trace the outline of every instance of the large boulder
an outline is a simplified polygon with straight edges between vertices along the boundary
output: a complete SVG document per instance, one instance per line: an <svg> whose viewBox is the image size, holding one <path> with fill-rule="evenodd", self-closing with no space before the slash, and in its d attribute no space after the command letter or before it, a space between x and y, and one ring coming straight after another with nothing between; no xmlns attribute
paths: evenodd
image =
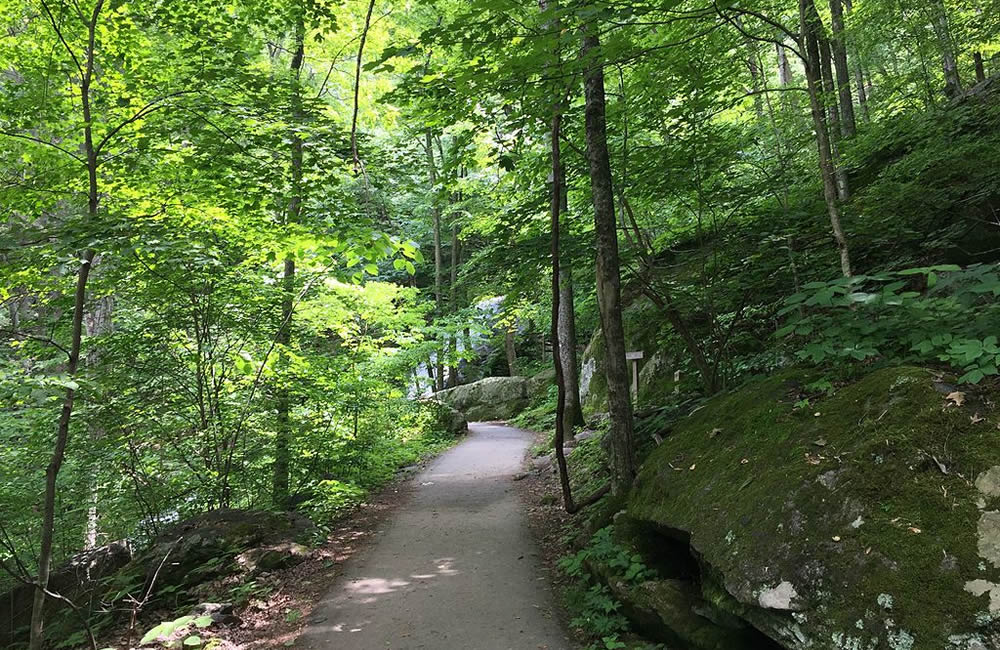
<svg viewBox="0 0 1000 650"><path fill-rule="evenodd" d="M917 367L878 370L827 397L809 396L809 378L795 373L778 374L714 399L677 425L645 463L628 498L627 519L653 536L685 545L697 564L702 598L751 624L784 647L799 650L919 650L923 649L980 650L1000 647L1000 463L995 396L945 384L933 372Z"/></svg>
<svg viewBox="0 0 1000 650"><path fill-rule="evenodd" d="M199 588L215 579L236 574L247 574L287 567L308 557L308 550L302 546L317 531L310 519L294 513L225 509L205 513L175 524L162 532L145 551L140 554L115 577L112 594L144 594L153 586L152 594L167 593L183 594L184 598L193 601L200 596Z"/></svg>
<svg viewBox="0 0 1000 650"><path fill-rule="evenodd" d="M660 340L667 325L649 300L640 296L632 299L622 312L627 351L643 351L645 358L639 362L639 405L659 405L675 390L674 378L675 366L670 354L662 350ZM589 415L607 410L607 386L605 376L605 351L602 331L597 327L581 358L580 379L580 389L581 401L584 412ZM629 362L629 376L631 377L631 362Z"/></svg>
<svg viewBox="0 0 1000 650"><path fill-rule="evenodd" d="M434 393L434 398L462 412L469 421L483 421L506 420L518 414L529 404L533 385L531 378L516 376L512 377L489 377L476 382Z"/></svg>
<svg viewBox="0 0 1000 650"><path fill-rule="evenodd" d="M84 612L100 607L99 588L103 580L128 563L132 558L132 549L125 541L117 541L107 545L78 553L54 569L49 576L49 590L67 597ZM35 590L32 585L22 584L6 593L0 594L0 639L0 647L12 646L16 641L26 640L27 628L30 622ZM47 599L46 610L51 619L55 613L68 609L62 601ZM78 621L73 618L73 626L78 625Z"/></svg>
<svg viewBox="0 0 1000 650"><path fill-rule="evenodd" d="M454 437L465 435L468 431L468 421L465 415L461 411L442 401L437 399L428 399L424 402L433 410L435 420L434 425L436 430L446 433Z"/></svg>

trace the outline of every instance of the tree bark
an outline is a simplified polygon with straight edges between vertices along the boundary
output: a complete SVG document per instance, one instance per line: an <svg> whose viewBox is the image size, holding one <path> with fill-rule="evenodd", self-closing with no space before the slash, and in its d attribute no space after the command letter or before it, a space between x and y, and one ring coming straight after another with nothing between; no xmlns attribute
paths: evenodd
<svg viewBox="0 0 1000 650"><path fill-rule="evenodd" d="M57 482L67 449L76 393L73 383L65 389L60 416L57 425L55 445L47 468L42 510L42 524L40 532L39 563L29 631L29 650L41 650L44 643L44 608L51 569L54 534ZM91 109L91 87L94 74L97 25L103 6L103 0L97 0L87 25L88 37L84 67L81 71L80 87L81 109L84 126L84 148L88 181L87 223L95 222L99 211L98 157L93 135L93 117ZM96 251L89 249L82 253L76 282L69 351L65 373L72 382L76 377L81 353L84 317L86 308L87 285ZM55 31L57 22L46 5L42 3Z"/></svg>
<svg viewBox="0 0 1000 650"><path fill-rule="evenodd" d="M846 138L852 138L856 132L856 123L844 31L844 21L842 0L830 0L832 36L831 45L835 70L840 105L841 127L841 134Z"/></svg>
<svg viewBox="0 0 1000 650"><path fill-rule="evenodd" d="M822 84L824 95L823 99L827 107L828 117L828 130L832 160L837 183L837 193L840 201L847 201L851 198L848 177L842 163L840 145L842 121L837 100L837 96L833 73L832 54L829 41L825 37L820 29L817 33L820 51L820 57Z"/></svg>
<svg viewBox="0 0 1000 650"><path fill-rule="evenodd" d="M575 320L575 295L573 281L572 266L564 258L560 263L560 291L559 336L558 340L562 357L567 394L567 402L565 419L570 431L574 427L584 425L579 385L579 374L580 366L578 358L576 321ZM560 171L561 193L561 213L568 216L568 191L564 166Z"/></svg>
<svg viewBox="0 0 1000 650"><path fill-rule="evenodd" d="M625 356L625 342L621 303L620 268L613 190L606 127L605 86L599 39L595 26L585 27L581 54L586 66L584 82L585 106L586 155L589 167L595 218L596 244L596 273L597 293L606 353L605 366L607 383L610 421L612 493L621 495L632 485L636 472L633 425L628 371Z"/></svg>
<svg viewBox="0 0 1000 650"><path fill-rule="evenodd" d="M457 224L453 223L451 227L451 258L449 292L449 310L452 315L456 314L458 309L457 300L457 284L458 266L460 259L460 247ZM450 362L447 383L448 388L456 387L458 383L458 370L457 363L454 359L457 353L457 334L452 334L449 338L449 344Z"/></svg>
<svg viewBox="0 0 1000 650"><path fill-rule="evenodd" d="M443 266L441 246L441 215L437 205L436 195L437 173L433 150L433 137L431 132L429 128L425 132L425 144L427 159L429 180L431 187L431 210L433 222L433 239L435 268L434 275L435 316L439 318L443 315L442 277L443 271ZM441 345L435 355L435 391L445 390L444 372L444 365L442 360Z"/></svg>
<svg viewBox="0 0 1000 650"><path fill-rule="evenodd" d="M803 41L802 46L811 111L819 155L819 163L824 190L824 195L833 234L839 253L842 273L846 276L852 276L852 268L848 243L841 222L836 179L823 98L820 64L820 45L819 32L821 27L813 0L799 0L800 21Z"/></svg>
<svg viewBox="0 0 1000 650"><path fill-rule="evenodd" d="M940 48L941 61L945 82L945 93L948 98L954 98L962 92L962 86L958 68L956 48L946 8L942 0L931 0L929 7L932 13L932 26Z"/></svg>
<svg viewBox="0 0 1000 650"><path fill-rule="evenodd" d="M853 73L855 80L855 84L857 87L858 103L862 113L862 119L866 122L870 122L871 118L868 103L868 93L865 84L865 76L863 66L856 48L855 47L854 57ZM853 12L853 0L844 0L844 8L848 16Z"/></svg>
<svg viewBox="0 0 1000 650"><path fill-rule="evenodd" d="M291 444L293 425L291 415L291 398L288 373L288 349L292 342L292 325L295 291L295 262L293 254L287 253L283 264L281 318L276 339L279 353L278 364L279 369L276 393L276 412L275 460L273 467L272 503L281 508L287 504L290 493ZM298 128L304 121L301 92L301 73L304 57L305 27L303 10L298 10L294 30L294 50L290 67L291 75L291 119L293 126L289 135L291 143L290 165L291 169L291 188L286 219L286 225L296 224L300 219L303 200L303 139Z"/></svg>
<svg viewBox="0 0 1000 650"><path fill-rule="evenodd" d="M559 349L566 393L566 404L564 414L564 428L571 432L573 428L584 424L579 389L579 366L576 342L577 338L574 308L574 292L571 266L563 260L559 267L559 303L557 340Z"/></svg>
<svg viewBox="0 0 1000 650"><path fill-rule="evenodd" d="M782 88L790 86L792 82L792 70L788 60L786 48L783 45L777 44L775 46L778 64L778 74L779 84Z"/></svg>
<svg viewBox="0 0 1000 650"><path fill-rule="evenodd" d="M95 300L89 300L91 306L84 318L85 333L88 339L107 335L112 331L113 325L112 318L114 301L113 296L104 296ZM89 503L85 530L84 549L89 550L98 547L99 519L98 505L99 501L98 470L96 466L90 478ZM102 352L99 346L91 345L86 355L86 364L93 374L101 363ZM105 432L101 424L91 423L89 429L91 440L96 441L104 437ZM100 260L96 256L92 265L96 269Z"/></svg>
<svg viewBox="0 0 1000 650"><path fill-rule="evenodd" d="M506 327L504 338L506 359L507 361L509 376L516 376L516 363L517 357L515 343L515 337L516 323L512 323Z"/></svg>
<svg viewBox="0 0 1000 650"><path fill-rule="evenodd" d="M976 78L978 83L982 83L986 80L986 76L984 62L982 52L976 51L973 55Z"/></svg>

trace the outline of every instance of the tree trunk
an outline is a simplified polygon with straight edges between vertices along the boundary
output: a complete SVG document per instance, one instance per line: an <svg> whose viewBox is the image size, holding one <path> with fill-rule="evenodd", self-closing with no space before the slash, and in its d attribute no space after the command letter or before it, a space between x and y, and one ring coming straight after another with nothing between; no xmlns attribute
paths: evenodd
<svg viewBox="0 0 1000 650"><path fill-rule="evenodd" d="M828 129L831 153L837 184L837 193L840 201L848 201L850 197L849 181L842 163L842 158L840 149L841 129L841 119L834 80L832 61L832 54L829 42L819 30L818 37L824 97L828 114Z"/></svg>
<svg viewBox="0 0 1000 650"><path fill-rule="evenodd" d="M584 424L579 389L579 369L576 343L577 339L574 308L574 293L572 275L572 267L564 261L559 266L559 309L557 338L566 393L566 404L564 414L564 428L571 433L573 428Z"/></svg>
<svg viewBox="0 0 1000 650"><path fill-rule="evenodd" d="M288 502L290 491L291 444L293 425L291 415L291 396L287 371L289 363L288 349L292 341L292 326L295 286L295 257L290 252L283 261L281 319L276 340L279 354L278 361L278 385L276 389L276 420L275 459L273 469L272 502L276 507L284 507ZM289 135L291 142L291 190L285 224L296 224L300 219L303 200L303 141L299 128L304 120L300 83L304 54L305 30L303 10L297 12L294 36L294 50L290 68L292 74L291 103L291 120L293 127Z"/></svg>
<svg viewBox="0 0 1000 650"><path fill-rule="evenodd" d="M57 481L66 454L76 393L72 383L66 388L57 427L55 445L47 468L42 510L42 520L38 558L38 570L29 629L29 650L41 650L44 643L44 608L51 570L55 520ZM87 223L96 221L99 207L98 156L93 137L93 116L91 110L91 86L94 74L97 25L104 1L98 0L87 25L88 35L85 64L80 81L80 93L88 185ZM86 308L87 285L96 251L89 249L82 253L76 281L70 343L65 373L72 382L76 377L81 353L84 317ZM48 14L54 29L56 24L54 16Z"/></svg>
<svg viewBox="0 0 1000 650"><path fill-rule="evenodd" d="M779 85L783 88L790 86L792 82L792 70L788 60L786 48L783 45L777 44L775 46L778 64L778 73Z"/></svg>
<svg viewBox="0 0 1000 650"><path fill-rule="evenodd" d="M811 112L819 155L819 163L824 190L824 196L835 241L839 252L842 272L844 276L852 276L852 270L848 243L841 223L836 180L823 99L820 65L820 47L819 32L821 27L813 0L799 0L800 21L803 41L802 46Z"/></svg>
<svg viewBox="0 0 1000 650"><path fill-rule="evenodd" d="M453 223L451 229L451 261L449 291L449 310L452 315L456 314L458 309L457 300L457 282L458 266L460 258L460 246L457 225ZM455 359L457 352L457 332L449 337L449 351L450 361L447 384L448 388L456 387L458 383L458 368Z"/></svg>
<svg viewBox="0 0 1000 650"><path fill-rule="evenodd" d="M90 299L91 307L85 316L84 322L85 332L88 339L107 335L113 330L112 316L114 301L113 296L104 296L96 300ZM98 467L95 467L90 478L89 495L89 503L85 528L84 549L89 550L98 547L99 517L98 506L99 500ZM101 363L101 348L96 345L90 345L86 357L86 364L93 374ZM96 441L104 437L105 432L101 424L91 423L89 429L91 440ZM92 265L96 269L100 260L96 256Z"/></svg>
<svg viewBox="0 0 1000 650"><path fill-rule="evenodd" d="M585 27L581 54L586 66L584 83L585 104L586 155L589 166L595 218L596 246L596 286L606 353L605 363L610 421L612 492L621 495L632 485L636 472L633 426L628 370L625 357L625 340L621 309L620 266L612 181L606 127L605 87L599 39L595 25Z"/></svg>
<svg viewBox="0 0 1000 650"><path fill-rule="evenodd" d="M978 51L973 53L974 60L974 64L977 83L982 83L986 80L986 76L982 52Z"/></svg>
<svg viewBox="0 0 1000 650"><path fill-rule="evenodd" d="M945 82L945 93L948 98L953 98L961 94L962 88L957 62L957 53L946 9L943 0L931 0L930 7L932 14L932 26L940 48L942 66Z"/></svg>
<svg viewBox="0 0 1000 650"><path fill-rule="evenodd" d="M441 245L441 215L437 205L436 195L437 173L433 150L433 137L431 132L428 128L425 132L425 144L427 159L429 180L431 187L431 210L433 222L433 239L435 268L434 275L435 317L440 318L443 314L442 278L443 268ZM435 389L439 391L445 389L444 367L441 350L441 345L435 355Z"/></svg>
<svg viewBox="0 0 1000 650"><path fill-rule="evenodd" d="M566 393L566 407L564 419L568 431L572 431L574 427L584 425L579 385L579 373L580 367L577 348L577 335L575 317L575 299L571 266L564 258L560 263L560 300L558 341L560 348ZM560 213L568 216L568 191L565 167L560 167L559 180L561 184Z"/></svg>
<svg viewBox="0 0 1000 650"><path fill-rule="evenodd" d="M515 338L516 322L507 326L504 338L506 358L508 367L509 376L516 376L516 361L517 359L515 343Z"/></svg>
<svg viewBox="0 0 1000 650"><path fill-rule="evenodd" d="M868 93L865 84L865 76L862 63L855 47L853 72L857 88L858 102L862 112L862 119L866 122L870 122L871 118L868 103ZM849 16L853 10L853 0L844 0L844 7Z"/></svg>
<svg viewBox="0 0 1000 650"><path fill-rule="evenodd" d="M856 132L856 123L844 31L844 24L842 0L830 0L832 36L831 45L835 70L840 105L841 127L841 133L846 138L852 138Z"/></svg>
<svg viewBox="0 0 1000 650"><path fill-rule="evenodd" d="M762 91L763 83L762 84L763 76L759 60L758 41L745 35L744 42L747 52L745 60L750 77L751 83L751 91L753 95L753 100L755 113L758 118L763 118L764 114L764 108ZM733 19L742 32L742 21L738 16Z"/></svg>

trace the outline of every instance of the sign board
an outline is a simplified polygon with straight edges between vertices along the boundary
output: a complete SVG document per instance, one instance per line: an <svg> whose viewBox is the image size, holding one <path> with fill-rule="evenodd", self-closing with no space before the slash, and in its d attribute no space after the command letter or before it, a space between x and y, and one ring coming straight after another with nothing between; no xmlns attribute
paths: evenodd
<svg viewBox="0 0 1000 650"><path fill-rule="evenodd" d="M626 360L631 361L635 361L640 360L644 358L644 354L641 350L636 352L626 352Z"/></svg>

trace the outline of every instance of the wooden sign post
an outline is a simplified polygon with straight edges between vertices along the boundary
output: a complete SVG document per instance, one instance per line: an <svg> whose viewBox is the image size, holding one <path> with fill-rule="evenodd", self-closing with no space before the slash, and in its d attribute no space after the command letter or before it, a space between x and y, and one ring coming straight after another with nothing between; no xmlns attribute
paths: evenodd
<svg viewBox="0 0 1000 650"><path fill-rule="evenodd" d="M632 362L632 395L633 407L637 404L638 393L639 375L638 362L644 358L644 353L641 351L635 351L633 352L626 352L626 360Z"/></svg>

